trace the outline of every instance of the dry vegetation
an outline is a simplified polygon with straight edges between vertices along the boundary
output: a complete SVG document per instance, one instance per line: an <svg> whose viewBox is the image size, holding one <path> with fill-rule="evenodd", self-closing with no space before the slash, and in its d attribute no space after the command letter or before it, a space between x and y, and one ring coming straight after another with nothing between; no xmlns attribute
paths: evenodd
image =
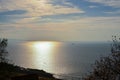
<svg viewBox="0 0 120 80"><path fill-rule="evenodd" d="M119 38L118 40L116 36L113 36L113 42L111 48L111 54L109 56L105 57L101 57L100 60L97 60L94 65L93 67L93 71L91 72L90 73L90 74L85 77L84 80L120 80L120 40Z"/></svg>

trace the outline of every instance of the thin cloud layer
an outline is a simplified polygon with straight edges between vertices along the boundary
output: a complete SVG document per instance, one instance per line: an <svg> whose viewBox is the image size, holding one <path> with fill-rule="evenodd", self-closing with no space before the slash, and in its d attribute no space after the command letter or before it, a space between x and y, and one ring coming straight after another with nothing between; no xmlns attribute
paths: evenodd
<svg viewBox="0 0 120 80"><path fill-rule="evenodd" d="M120 17L86 17L84 18L79 18L75 20L70 20L63 22L51 22L42 24L36 23L19 24L9 24L1 25L2 33L1 31L1 35L4 31L4 34L8 37L12 36L10 37L16 38L16 37L21 39L32 40L50 40L67 41L85 41L90 40L92 41L94 39L98 41L103 40L110 40L112 34L113 35L115 33L119 33L120 27L119 28L120 22ZM107 38L105 36L109 37L109 39L105 39ZM6 35L7 34L9 35ZM18 36L20 37L17 37Z"/></svg>
<svg viewBox="0 0 120 80"><path fill-rule="evenodd" d="M0 0L0 36L4 36L10 38L16 39L31 40L47 40L70 41L82 41L91 40L97 41L102 40L100 41L106 40L110 40L112 35L116 34L114 33L119 33L120 27L119 28L120 22L120 1L118 0Z"/></svg>
<svg viewBox="0 0 120 80"><path fill-rule="evenodd" d="M73 6L71 7L60 5L55 5L51 3L55 0L0 0L0 12L9 11L18 10L22 10L26 11L26 15L29 16L39 16L50 15L63 14L78 13L84 13L84 11L78 8Z"/></svg>
<svg viewBox="0 0 120 80"><path fill-rule="evenodd" d="M103 4L107 6L118 7L120 8L120 0L85 0L91 2L99 3Z"/></svg>

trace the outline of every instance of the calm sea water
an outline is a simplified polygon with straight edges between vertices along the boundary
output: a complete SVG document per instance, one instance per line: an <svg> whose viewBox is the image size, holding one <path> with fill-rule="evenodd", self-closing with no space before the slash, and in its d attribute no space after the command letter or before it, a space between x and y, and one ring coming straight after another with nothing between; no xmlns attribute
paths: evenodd
<svg viewBox="0 0 120 80"><path fill-rule="evenodd" d="M41 69L54 74L60 75L62 75L57 77L61 77L63 75L76 77L81 76L88 72L89 71L91 71L91 66L95 61L95 60L99 59L100 56L108 56L106 55L110 54L110 43L91 43L73 42L53 42L29 41L9 41L8 49L9 55L9 59L14 63L17 65L24 67L29 68Z"/></svg>

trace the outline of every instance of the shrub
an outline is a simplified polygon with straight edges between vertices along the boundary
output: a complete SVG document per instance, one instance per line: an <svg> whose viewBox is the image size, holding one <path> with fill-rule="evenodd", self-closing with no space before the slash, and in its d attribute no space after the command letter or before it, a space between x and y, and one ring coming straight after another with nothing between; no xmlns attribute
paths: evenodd
<svg viewBox="0 0 120 80"><path fill-rule="evenodd" d="M111 54L109 56L105 57L101 57L100 60L96 60L96 61L93 67L93 71L83 79L86 80L120 80L120 39L116 39L118 38L115 36L113 36L113 42L111 46Z"/></svg>

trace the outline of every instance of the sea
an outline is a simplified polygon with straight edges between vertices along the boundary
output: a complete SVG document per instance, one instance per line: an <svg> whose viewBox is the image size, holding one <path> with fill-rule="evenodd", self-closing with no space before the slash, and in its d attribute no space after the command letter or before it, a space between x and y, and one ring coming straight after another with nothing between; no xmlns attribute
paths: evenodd
<svg viewBox="0 0 120 80"><path fill-rule="evenodd" d="M92 71L95 61L101 59L99 58L103 56L107 56L111 53L110 50L111 49L110 42L76 42L66 42L48 41L31 41L13 40L9 40L8 43L8 49L7 47L8 54L8 58L10 62L15 64L16 65L27 68L30 68L43 70L50 73L54 74L55 77L67 80L79 80L84 76L88 74Z"/></svg>

